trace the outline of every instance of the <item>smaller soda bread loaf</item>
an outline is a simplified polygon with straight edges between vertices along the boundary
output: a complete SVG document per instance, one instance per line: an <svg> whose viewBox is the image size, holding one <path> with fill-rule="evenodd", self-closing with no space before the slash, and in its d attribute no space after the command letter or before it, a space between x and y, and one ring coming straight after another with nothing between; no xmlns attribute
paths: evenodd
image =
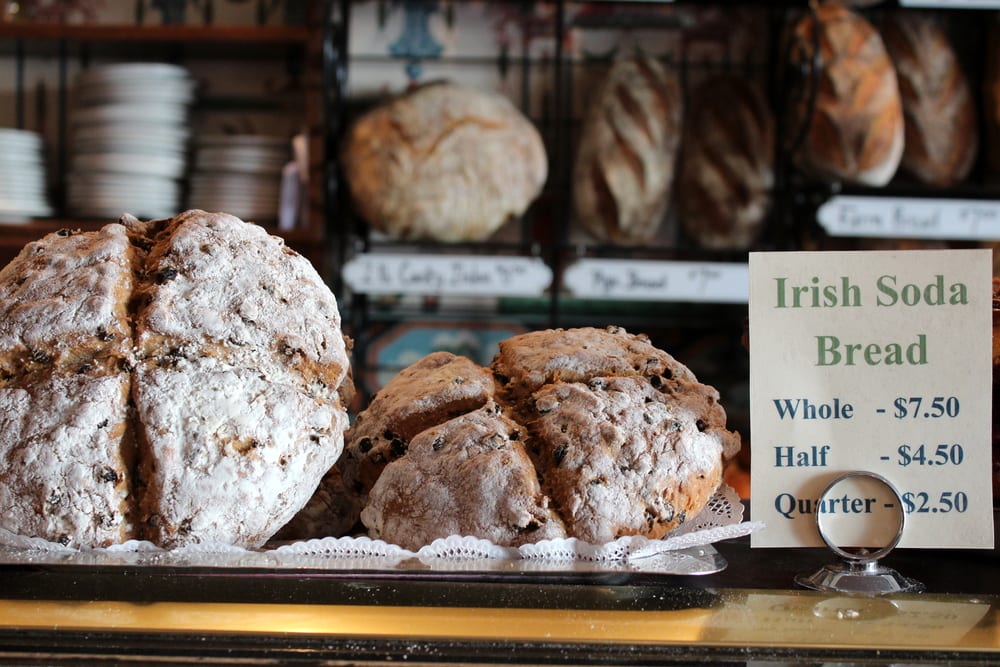
<svg viewBox="0 0 1000 667"><path fill-rule="evenodd" d="M129 216L96 232L58 232L27 246L0 274L0 423L0 526L12 532L78 546L104 546L130 539L147 539L166 548L211 541L247 547L260 546L300 510L341 452L348 418L342 402L349 393L348 359L335 298L309 263L261 228L225 214L190 211L169 220L142 222Z"/></svg>
<svg viewBox="0 0 1000 667"><path fill-rule="evenodd" d="M397 239L450 242L486 240L506 221L521 216L540 194L547 177L548 164L545 147L535 126L504 96L450 83L424 85L378 106L356 120L347 133L342 151L343 168L357 212L375 229Z"/></svg>
<svg viewBox="0 0 1000 667"><path fill-rule="evenodd" d="M701 510L721 482L723 462L739 452L739 435L725 429L726 416L714 389L699 383L689 369L642 337L619 328L542 330L505 339L489 370L447 352L432 353L400 373L378 393L347 434L345 452L337 466L343 476L342 492L356 497L362 523L371 537L414 548L454 534L473 535L513 547L553 537L574 537L599 544L627 534L660 537Z"/></svg>
<svg viewBox="0 0 1000 667"><path fill-rule="evenodd" d="M901 166L908 173L927 185L946 187L962 182L968 175L976 159L979 141L976 107L969 84L942 24L936 15L922 12L896 11L887 16L881 31L897 73L905 121L905 145Z"/></svg>
<svg viewBox="0 0 1000 667"><path fill-rule="evenodd" d="M774 181L773 160L775 129L774 116L758 86L737 75L717 75L700 84L692 96L685 125L682 158L677 193L679 218L686 233L698 246L723 249L746 249L762 235L770 208Z"/></svg>
<svg viewBox="0 0 1000 667"><path fill-rule="evenodd" d="M802 88L790 94L791 106L785 141L795 142L804 128L801 144L792 147L796 164L805 172L819 178L869 186L886 185L897 172L904 149L904 123L896 73L881 36L865 18L835 1L821 3L804 14L793 27L789 49L792 67L807 74ZM815 89L815 107L810 109L810 87Z"/></svg>
<svg viewBox="0 0 1000 667"><path fill-rule="evenodd" d="M648 241L657 233L668 208L681 134L683 104L679 83L673 72L651 58L640 57L616 62L588 103L575 158L573 176L574 209L579 222L596 240L624 244Z"/></svg>

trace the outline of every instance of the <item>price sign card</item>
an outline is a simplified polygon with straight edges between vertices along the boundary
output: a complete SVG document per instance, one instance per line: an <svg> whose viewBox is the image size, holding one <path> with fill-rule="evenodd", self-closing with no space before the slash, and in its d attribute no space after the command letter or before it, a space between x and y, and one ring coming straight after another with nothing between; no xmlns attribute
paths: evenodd
<svg viewBox="0 0 1000 667"><path fill-rule="evenodd" d="M752 535L753 547L823 546L816 524L816 512L823 513L823 526L844 522L884 521L885 505L895 500L852 488L834 496L823 496L828 484L845 471L873 471L890 481L901 494L906 523L899 547L936 548L993 548L991 464L992 319L992 258L989 249L882 252L796 252L750 254L751 516L768 527Z"/></svg>

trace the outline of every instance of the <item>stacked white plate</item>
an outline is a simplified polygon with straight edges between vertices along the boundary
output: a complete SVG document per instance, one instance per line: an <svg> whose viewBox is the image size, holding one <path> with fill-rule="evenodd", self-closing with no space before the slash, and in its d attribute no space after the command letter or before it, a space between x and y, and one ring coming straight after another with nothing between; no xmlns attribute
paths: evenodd
<svg viewBox="0 0 1000 667"><path fill-rule="evenodd" d="M283 167L291 158L290 140L281 136L245 135L203 135L196 137L188 201L188 207L214 211L224 211L246 220L262 223L277 221Z"/></svg>
<svg viewBox="0 0 1000 667"><path fill-rule="evenodd" d="M67 205L72 214L85 217L116 217L125 211L146 218L168 217L179 212L182 203L180 181L186 173L189 133L188 112L194 97L195 84L183 67L162 63L123 63L90 68L78 77L72 121L70 172L67 181Z"/></svg>
<svg viewBox="0 0 1000 667"><path fill-rule="evenodd" d="M43 155L43 141L40 135L34 132L16 129L0 128L0 222L10 223L25 222L31 218L49 216L53 213L47 194L45 163Z"/></svg>

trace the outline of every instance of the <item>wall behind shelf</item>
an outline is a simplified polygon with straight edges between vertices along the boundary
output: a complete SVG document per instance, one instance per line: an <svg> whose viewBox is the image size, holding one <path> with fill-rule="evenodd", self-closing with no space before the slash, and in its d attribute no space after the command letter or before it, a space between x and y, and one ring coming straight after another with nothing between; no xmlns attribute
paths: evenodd
<svg viewBox="0 0 1000 667"><path fill-rule="evenodd" d="M289 137L304 130L311 134L310 149L318 151L311 167L322 170L322 143L318 138L323 132L318 86L319 59L315 28L300 24L288 25L278 4L264 23L257 22L256 2L211 2L214 13L212 24L204 23L204 16L188 8L186 23L165 25L149 0L142 0L145 18L137 25L134 0L108 0L92 3L97 13L86 17L72 11L66 23L52 23L43 20L0 22L0 127L22 127L42 133L51 198L59 205L64 188L64 176L68 168L75 78L87 67L114 62L169 62L184 65L198 85L188 124L193 134L251 133ZM327 258L321 245L323 228L321 203L309 206L303 229L284 234L291 245L310 257L320 268ZM4 253L21 237L21 231L5 227ZM53 224L72 227L76 221L57 210ZM61 95L60 86L65 85L65 98ZM86 226L97 221L80 221Z"/></svg>

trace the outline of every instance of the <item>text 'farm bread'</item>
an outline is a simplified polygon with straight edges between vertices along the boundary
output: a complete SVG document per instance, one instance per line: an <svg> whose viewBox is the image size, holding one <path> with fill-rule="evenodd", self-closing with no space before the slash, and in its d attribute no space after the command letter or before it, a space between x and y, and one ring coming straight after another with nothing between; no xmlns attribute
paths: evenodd
<svg viewBox="0 0 1000 667"><path fill-rule="evenodd" d="M787 142L802 141L793 147L793 158L798 167L814 177L868 186L882 186L889 182L898 169L904 149L904 119L895 69L879 33L864 17L836 2L825 2L804 13L791 30L789 53L791 64L804 73L803 89L791 95Z"/></svg>
<svg viewBox="0 0 1000 667"><path fill-rule="evenodd" d="M485 240L507 221L522 215L542 191L548 172L546 149L536 128L505 96L451 83L436 83L422 86L377 106L356 120L348 131L341 153L344 170L356 210L374 228L396 239L450 242Z"/></svg>
<svg viewBox="0 0 1000 667"><path fill-rule="evenodd" d="M675 74L652 58L638 57L615 62L593 95L584 118L574 163L573 180L574 209L579 222L596 240L625 244L647 241L657 233L668 207L681 137L683 106L680 85Z"/></svg>
<svg viewBox="0 0 1000 667"><path fill-rule="evenodd" d="M976 107L968 81L938 16L924 12L897 11L889 14L881 25L882 35L895 67L902 101L905 123L905 143L901 168L927 185L946 187L962 182L969 174L977 156L979 137Z"/></svg>
<svg viewBox="0 0 1000 667"><path fill-rule="evenodd" d="M741 447L738 434L726 430L726 416L715 389L699 383L689 369L642 337L615 327L542 330L504 340L489 369L464 358L447 352L433 352L402 371L382 388L348 431L344 452L332 481L355 499L354 508L371 536L413 549L450 534L473 535L510 547L556 537L575 537L595 544L634 534L657 538L699 512L720 484L724 461L733 457ZM312 534L288 535L298 539L328 535L334 525L350 525L358 516L329 518L327 525L314 524ZM322 485L316 502L326 503Z"/></svg>
<svg viewBox="0 0 1000 667"><path fill-rule="evenodd" d="M696 88L688 104L677 193L678 211L681 223L687 234L699 246L724 249L745 249L761 236L771 206L774 177L774 149L775 127L774 115L759 87L740 76L723 74L711 77Z"/></svg>
<svg viewBox="0 0 1000 667"><path fill-rule="evenodd" d="M251 547L261 545L305 504L321 477L340 455L348 417L342 403L350 392L347 351L336 300L310 263L260 228L229 215L189 211L169 220L143 222L127 216L94 232L61 231L29 244L0 274L0 528L75 546L105 546L131 539L146 539L167 548L204 541Z"/></svg>

